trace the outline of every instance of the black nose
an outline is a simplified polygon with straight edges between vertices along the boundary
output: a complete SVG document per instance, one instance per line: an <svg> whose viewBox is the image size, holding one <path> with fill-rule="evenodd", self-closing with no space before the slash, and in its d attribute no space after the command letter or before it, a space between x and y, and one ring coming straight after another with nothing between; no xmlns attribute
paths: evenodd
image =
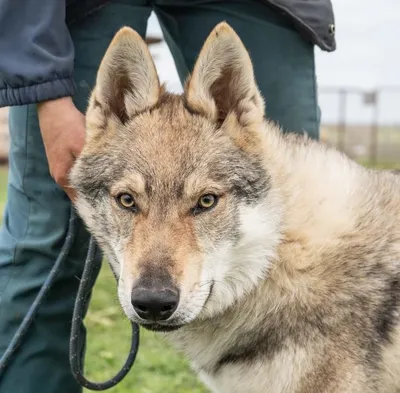
<svg viewBox="0 0 400 393"><path fill-rule="evenodd" d="M179 300L179 295L178 291L170 289L162 289L162 290L139 287L133 289L131 296L131 302L137 314L144 320L159 321L168 319L173 314L177 308Z"/></svg>

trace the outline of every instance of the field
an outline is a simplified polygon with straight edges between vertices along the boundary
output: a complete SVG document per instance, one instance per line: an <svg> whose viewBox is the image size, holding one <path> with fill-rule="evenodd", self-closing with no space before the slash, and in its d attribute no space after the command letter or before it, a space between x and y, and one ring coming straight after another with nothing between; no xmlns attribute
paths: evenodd
<svg viewBox="0 0 400 393"><path fill-rule="evenodd" d="M377 134L374 147L373 131L371 126L347 126L343 133L337 125L325 125L321 127L321 140L328 144L338 148L339 150L343 150L348 156L362 163L366 163L370 162L375 154L376 162L377 166L382 167L393 167L400 168L400 126L380 126L377 130Z"/></svg>
<svg viewBox="0 0 400 393"><path fill-rule="evenodd" d="M106 263L105 262L95 287L91 304L85 322L88 329L88 345L86 361L86 376L90 379L100 382L112 377L119 370L126 358L130 343L130 325L126 320L118 303L116 292L116 283ZM198 380L183 357L170 347L158 336L154 333L147 332L142 330L140 348L136 362L133 368L126 378L118 385L108 392L113 393L204 393L209 392ZM0 166L0 208L3 212L6 195L7 169ZM399 166L395 164L389 167Z"/></svg>

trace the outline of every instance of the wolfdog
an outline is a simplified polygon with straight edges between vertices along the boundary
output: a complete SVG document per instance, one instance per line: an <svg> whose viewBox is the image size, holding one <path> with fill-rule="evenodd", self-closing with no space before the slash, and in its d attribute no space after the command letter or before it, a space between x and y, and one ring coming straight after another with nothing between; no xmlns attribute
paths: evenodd
<svg viewBox="0 0 400 393"><path fill-rule="evenodd" d="M150 53L144 42L134 30L124 27L115 35L101 63L87 109L85 146L71 173L71 184L77 191L76 209L105 253L118 280L118 295L126 316L148 330L161 332L188 358L199 377L213 392L224 393L400 393L400 176L390 172L367 169L336 150L300 134L284 132L264 114L264 102L256 83L250 56L240 38L228 24L222 22L216 26L205 41L181 95L171 94L161 85Z"/></svg>

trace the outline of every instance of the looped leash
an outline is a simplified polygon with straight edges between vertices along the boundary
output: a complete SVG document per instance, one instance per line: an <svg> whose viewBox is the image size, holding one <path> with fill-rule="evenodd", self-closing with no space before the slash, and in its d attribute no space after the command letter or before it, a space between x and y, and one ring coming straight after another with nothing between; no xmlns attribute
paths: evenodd
<svg viewBox="0 0 400 393"><path fill-rule="evenodd" d="M94 284L92 277L96 277L101 265L95 263L95 257L97 249L94 239L91 237L84 270L78 291L73 314L70 345L70 361L72 373L77 381L83 386L91 390L95 390L99 391L108 389L119 383L127 374L130 370L136 358L139 344L139 326L131 321L132 329L132 338L130 350L128 357L123 367L114 377L107 381L102 383L91 382L84 377L82 364L84 343L81 339L80 332L80 328L89 298L89 294Z"/></svg>
<svg viewBox="0 0 400 393"><path fill-rule="evenodd" d="M84 353L84 343L80 333L80 329L84 314L87 308L90 292L93 287L95 281L92 277L96 277L102 264L96 263L95 255L97 251L97 247L93 238L91 238L88 252L74 307L70 341L70 349L69 354L71 369L75 380L87 389L99 391L106 390L118 384L127 374L133 366L138 351L139 341L139 329L138 325L132 322L132 340L129 355L122 369L114 377L107 381L100 383L91 382L84 377L82 369ZM11 359L21 344L36 314L38 309L55 280L62 266L66 259L75 238L77 217L73 207L72 207L69 221L69 225L66 238L59 255L54 265L35 299L5 352L0 360L0 378L2 377Z"/></svg>

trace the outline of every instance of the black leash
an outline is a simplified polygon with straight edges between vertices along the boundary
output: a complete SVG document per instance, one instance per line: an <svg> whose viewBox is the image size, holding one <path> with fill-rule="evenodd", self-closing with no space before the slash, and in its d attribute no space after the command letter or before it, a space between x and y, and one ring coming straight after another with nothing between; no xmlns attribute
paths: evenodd
<svg viewBox="0 0 400 393"><path fill-rule="evenodd" d="M107 381L100 383L91 382L84 377L83 372L84 343L80 334L80 328L89 300L89 294L94 285L94 279L101 268L101 264L97 263L95 257L97 251L97 247L93 238L91 238L88 252L74 308L71 332L69 357L70 359L71 370L75 379L83 386L91 390L101 391L111 388L120 382L127 374L130 370L136 358L139 344L139 329L138 325L132 322L132 339L129 355L122 369L114 377ZM72 206L69 222L68 232L64 243L60 253L44 284L43 285L5 352L0 360L0 377L3 375L12 357L20 345L34 318L40 305L43 301L67 257L72 245L75 236L77 216Z"/></svg>
<svg viewBox="0 0 400 393"><path fill-rule="evenodd" d="M89 389L99 391L108 389L119 383L127 374L130 370L135 360L137 354L139 342L139 326L131 321L132 329L132 338L130 351L127 359L122 369L114 377L107 381L102 383L97 383L87 380L83 375L83 350L84 344L81 339L80 334L80 328L84 312L86 309L89 298L89 294L94 284L92 277L96 277L100 269L101 265L95 263L95 257L97 249L95 241L91 238L87 257L79 288L73 314L73 316L70 345L70 361L72 373L77 381L83 386Z"/></svg>

